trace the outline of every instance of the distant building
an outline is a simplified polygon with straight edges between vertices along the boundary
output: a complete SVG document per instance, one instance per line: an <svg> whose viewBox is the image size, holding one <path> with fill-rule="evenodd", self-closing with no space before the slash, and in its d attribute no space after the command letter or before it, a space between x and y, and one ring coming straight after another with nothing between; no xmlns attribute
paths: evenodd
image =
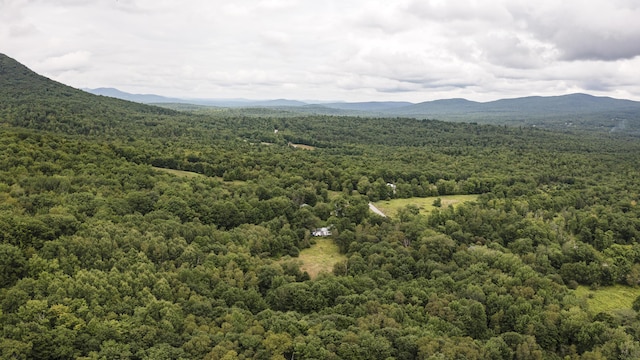
<svg viewBox="0 0 640 360"><path fill-rule="evenodd" d="M332 235L331 231L329 227L321 227L323 228L318 228L313 231L312 234L313 236L318 237L323 237L330 236Z"/></svg>
<svg viewBox="0 0 640 360"><path fill-rule="evenodd" d="M386 185L391 188L394 195L396 194L397 185L396 185L392 183L387 183Z"/></svg>

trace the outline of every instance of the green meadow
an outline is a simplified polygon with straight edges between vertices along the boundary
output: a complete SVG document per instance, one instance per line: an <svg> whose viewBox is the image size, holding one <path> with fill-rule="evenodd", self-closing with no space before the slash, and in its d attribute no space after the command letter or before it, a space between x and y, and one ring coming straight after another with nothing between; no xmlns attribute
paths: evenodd
<svg viewBox="0 0 640 360"><path fill-rule="evenodd" d="M613 286L601 287L596 290L593 290L586 286L579 286L575 291L576 296L586 299L589 309L595 314L602 312L631 309L633 302L640 294L640 287L631 287L620 285Z"/></svg>
<svg viewBox="0 0 640 360"><path fill-rule="evenodd" d="M154 170L156 170L174 175L180 177L189 178L200 177L204 177L205 175L193 172L164 168L157 167L153 167Z"/></svg>
<svg viewBox="0 0 640 360"><path fill-rule="evenodd" d="M313 280L320 272L326 272L331 273L335 264L341 261L346 260L346 256L339 253L339 248L332 239L325 238L323 239L316 239L316 243L309 248L305 249L300 252L298 260L302 261L301 271L306 271Z"/></svg>
<svg viewBox="0 0 640 360"><path fill-rule="evenodd" d="M436 208L433 204L436 199L440 198L442 207L455 206L458 204L465 202L474 201L477 197L477 195L444 195L446 196L430 197L421 198L419 197L415 197L403 199L396 199L379 201L374 203L375 206L388 216L394 218L397 214L398 210L407 206L408 205L414 205L420 210L420 214L426 215Z"/></svg>

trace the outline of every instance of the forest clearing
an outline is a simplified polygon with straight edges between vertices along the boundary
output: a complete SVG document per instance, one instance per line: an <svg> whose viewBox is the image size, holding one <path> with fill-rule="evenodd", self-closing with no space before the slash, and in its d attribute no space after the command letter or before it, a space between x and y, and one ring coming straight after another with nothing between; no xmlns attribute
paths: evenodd
<svg viewBox="0 0 640 360"><path fill-rule="evenodd" d="M592 289L587 286L579 286L575 291L576 296L586 299L589 308L594 315L599 313L617 311L631 310L634 301L640 294L640 288L636 287L631 287L620 285L615 285Z"/></svg>
<svg viewBox="0 0 640 360"><path fill-rule="evenodd" d="M289 143L289 147L290 146L297 149L310 150L315 150L315 147L313 146L301 144Z"/></svg>
<svg viewBox="0 0 640 360"><path fill-rule="evenodd" d="M157 167L153 167L154 170L156 170L174 175L180 177L189 178L200 177L204 177L204 175L195 172L179 170L165 168Z"/></svg>
<svg viewBox="0 0 640 360"><path fill-rule="evenodd" d="M403 199L397 199L378 201L373 204L386 215L393 218L397 216L399 210L411 205L417 207L422 215L426 215L435 209L434 203L439 197L441 200L441 207L445 208L449 206L455 206L461 203L473 201L477 199L477 195L444 195L442 196L419 198L421 197L415 197Z"/></svg>
<svg viewBox="0 0 640 360"><path fill-rule="evenodd" d="M317 239L315 244L308 248L301 251L298 259L302 262L301 269L302 272L307 272L312 280L316 278L320 272L332 273L335 264L341 261L347 260L347 257L339 252L339 248L332 239L327 238L325 239Z"/></svg>

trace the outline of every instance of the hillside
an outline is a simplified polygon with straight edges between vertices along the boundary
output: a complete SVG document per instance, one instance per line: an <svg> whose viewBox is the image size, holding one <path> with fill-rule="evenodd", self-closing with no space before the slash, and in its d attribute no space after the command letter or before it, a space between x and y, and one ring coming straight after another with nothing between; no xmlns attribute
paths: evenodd
<svg viewBox="0 0 640 360"><path fill-rule="evenodd" d="M538 129L398 118L302 115L275 109L266 117L261 109L195 109L179 112L88 94L44 78L3 56L1 71L0 163L0 357L8 359L398 359L640 359L640 299L634 298L640 279L640 177L640 142L637 137L599 132L564 133ZM368 203L402 199L408 202L387 218L372 213ZM592 300L602 298L607 289L616 289L616 307L601 307ZM331 235L318 240L311 233L321 227L330 228ZM415 198L428 199L433 209L422 213ZM455 197L467 199L449 207L443 200ZM289 143L313 146L314 152L292 147ZM594 299L584 298L585 286L595 293Z"/></svg>
<svg viewBox="0 0 640 360"><path fill-rule="evenodd" d="M17 126L32 128L87 134L108 129L118 132L118 127L123 123L137 120L129 115L161 115L176 114L171 110L149 106L108 97L98 97L51 80L32 71L8 56L0 54L0 115L4 121Z"/></svg>

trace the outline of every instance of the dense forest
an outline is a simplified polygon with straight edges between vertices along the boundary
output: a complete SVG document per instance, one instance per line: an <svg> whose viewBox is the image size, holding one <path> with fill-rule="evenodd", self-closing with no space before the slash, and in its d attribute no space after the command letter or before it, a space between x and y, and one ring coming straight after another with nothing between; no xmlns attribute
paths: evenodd
<svg viewBox="0 0 640 360"><path fill-rule="evenodd" d="M627 309L596 312L574 290L586 286L595 291L615 284L631 289L640 286L640 175L640 138L605 132L551 132L528 127L509 127L398 118L389 119L311 115L261 114L261 110L170 110L88 94L44 78L0 54L0 287L1 358L13 359L635 359L640 358L640 297ZM300 269L299 254L319 241L311 233L319 227L329 227L344 259L314 278ZM408 205L394 217L383 217L369 211L368 203L388 199L454 195L477 194L476 201L441 207L426 215Z"/></svg>

